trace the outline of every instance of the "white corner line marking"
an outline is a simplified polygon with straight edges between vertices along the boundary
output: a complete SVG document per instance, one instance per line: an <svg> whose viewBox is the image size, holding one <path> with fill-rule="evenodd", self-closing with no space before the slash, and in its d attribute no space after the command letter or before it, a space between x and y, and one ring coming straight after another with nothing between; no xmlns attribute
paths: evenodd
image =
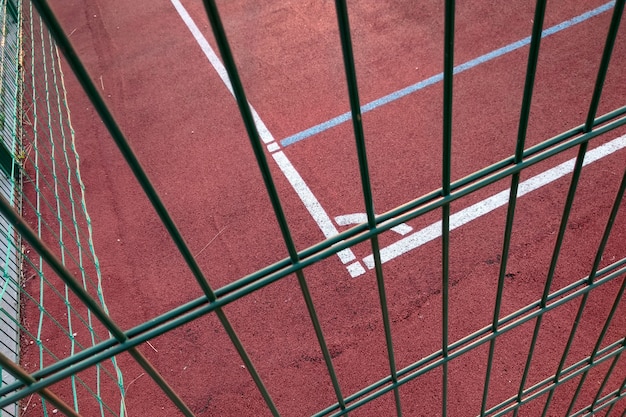
<svg viewBox="0 0 626 417"><path fill-rule="evenodd" d="M381 249L381 261L384 263L435 239L442 235L442 223L438 221ZM510 190L504 190L464 209L450 216L450 230L455 229L476 219L508 203ZM572 172L575 164L575 157L565 162L526 180L519 184L517 197L520 197L548 184ZM582 165L585 166L626 147L626 135L624 135L587 152ZM368 269L374 269L373 255L368 255L363 260Z"/></svg>
<svg viewBox="0 0 626 417"><path fill-rule="evenodd" d="M305 182L286 156L283 151L279 151L272 154L272 156L281 170L292 186L320 228L325 237L329 238L338 234L337 230L333 224L330 218ZM344 264L356 259L352 251L347 248L337 253Z"/></svg>
<svg viewBox="0 0 626 417"><path fill-rule="evenodd" d="M283 152L279 151L272 154L275 161L326 238L339 234L330 218L315 196ZM196 41L215 70L229 91L234 96L233 90L226 70L222 63L187 11L179 0L170 0L178 13L191 32ZM274 138L252 105L248 103L254 119L259 135L264 143L273 145ZM356 259L351 249L345 249L337 253L342 262L346 264ZM350 265L349 272L354 277L366 272L358 261ZM271 152L280 149L272 147Z"/></svg>

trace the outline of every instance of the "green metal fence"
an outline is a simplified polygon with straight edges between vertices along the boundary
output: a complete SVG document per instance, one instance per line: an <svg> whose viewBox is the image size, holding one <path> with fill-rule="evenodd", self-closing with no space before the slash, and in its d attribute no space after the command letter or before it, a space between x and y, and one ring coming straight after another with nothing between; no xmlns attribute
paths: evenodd
<svg viewBox="0 0 626 417"><path fill-rule="evenodd" d="M336 404L321 404L316 416L345 415L386 394L393 395L395 406L387 415L402 415L401 387L435 369L441 373L441 416L448 415L449 363L488 345L488 358L484 366L485 380L479 416L518 415L524 405L537 400L545 401L542 415L551 415L550 407L557 388L571 381L578 381L569 394L568 416L606 415L625 416L626 375L622 354L626 348L626 328L613 340L605 340L608 330L618 313L626 284L626 254L601 268L602 257L620 209L626 187L626 167L600 242L596 249L594 264L586 277L556 290L552 284L589 143L593 140L626 124L626 105L598 116L598 107L624 7L624 0L615 2L606 40L593 91L583 124L530 147L525 146L547 0L537 0L530 45L516 147L510 157L453 182L451 174L455 23L455 1L445 0L445 40L444 44L442 168L441 187L382 214L375 214L364 133L346 0L336 0L335 4L363 196L368 221L300 251L296 247L237 68L215 1L204 0L204 6L223 61L289 256L221 288L213 288L194 257L101 96L45 0L32 0L70 66L83 87L204 293L201 297L126 331L113 322L103 307L75 278L63 261L51 250L4 196L0 201L0 211L19 233L112 336L84 348L30 374L26 373L13 359L2 354L0 364L18 380L1 387L0 407L6 407L37 392L69 415L76 415L75 409L53 394L48 387L127 351L185 416L194 416L192 410L137 349L138 345L208 314L216 315L249 372L271 413L278 417L281 405L275 401L222 308L230 303L292 274L296 275L336 398ZM372 249L389 369L386 377L355 392L344 392L335 371L335 365L305 277L305 268L342 250L369 241ZM382 264L379 235L395 226L431 212L440 212L442 221L441 266L442 323L440 349L399 369L394 353L389 306L394 301L385 291L388 276ZM503 179L510 180L510 190L492 322L456 341L449 338L450 245L450 203ZM574 147L578 152L541 298L511 314L503 316L501 309L521 175L526 169ZM488 402L496 347L504 334L527 323L534 326L520 383L509 398L495 405ZM553 374L532 385L528 378L544 317L550 312L569 303L578 307L566 343L559 353L559 363ZM574 361L568 356L589 297L598 288L612 282L620 284L612 299L606 301L611 306L589 356ZM590 372L602 364L609 364L589 404L578 401Z"/></svg>

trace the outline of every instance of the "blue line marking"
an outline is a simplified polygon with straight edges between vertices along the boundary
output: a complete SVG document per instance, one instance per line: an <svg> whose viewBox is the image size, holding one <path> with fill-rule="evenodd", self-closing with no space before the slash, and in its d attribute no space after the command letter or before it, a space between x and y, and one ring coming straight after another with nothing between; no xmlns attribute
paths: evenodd
<svg viewBox="0 0 626 417"><path fill-rule="evenodd" d="M376 108L394 101L412 93L439 82L443 80L443 72L438 74L417 83L404 88L366 104L361 107L361 112L364 113L376 109ZM513 43L512 43L476 58L454 67L453 73L457 74L472 68L530 44L531 38L530 36ZM284 147L288 146L317 134L348 121L351 120L351 112L346 112L334 118L281 140L280 144ZM542 31L542 38L546 37L573 26L605 12L613 8L615 1L611 1L599 7L556 25Z"/></svg>

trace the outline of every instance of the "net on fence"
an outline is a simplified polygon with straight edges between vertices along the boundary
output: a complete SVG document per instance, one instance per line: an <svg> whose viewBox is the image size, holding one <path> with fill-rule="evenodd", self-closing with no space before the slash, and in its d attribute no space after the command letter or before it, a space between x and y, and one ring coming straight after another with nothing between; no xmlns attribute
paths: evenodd
<svg viewBox="0 0 626 417"><path fill-rule="evenodd" d="M71 122L71 114L67 102L62 63L56 46L45 26L28 1L24 6L5 0L2 5L3 37L2 74L2 115L1 126L3 134L2 165L3 194L23 216L37 235L71 272L84 289L96 299L106 311L101 284L101 273L93 244L91 224L85 200L85 188L80 176L80 161ZM68 287L31 247L22 240L20 234L2 218L3 268L2 307L3 335L7 340L2 353L13 362L19 362L26 372L35 373L108 338L108 332L94 321L93 313L74 297ZM74 376L59 386L57 394L76 411L89 415L124 415L122 375L114 358ZM51 415L58 412L58 406L37 395L31 395L20 403L21 415ZM3 371L3 386L11 384L15 379ZM7 415L17 415L15 407L3 409ZM115 389L102 389L112 385Z"/></svg>

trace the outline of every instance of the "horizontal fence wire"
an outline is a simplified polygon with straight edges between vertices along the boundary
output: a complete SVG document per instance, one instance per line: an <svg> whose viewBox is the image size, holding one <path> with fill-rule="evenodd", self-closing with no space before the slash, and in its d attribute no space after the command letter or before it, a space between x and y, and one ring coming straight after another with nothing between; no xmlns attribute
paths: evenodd
<svg viewBox="0 0 626 417"><path fill-rule="evenodd" d="M23 283L15 276L12 285L19 288L21 301L38 314L12 319L23 335L21 364L16 358L0 357L2 368L13 376L0 386L0 408L8 407L33 394L39 394L42 415L52 414L54 406L69 415L125 415L124 381L115 357L127 351L185 416L195 415L181 397L136 348L143 343L214 312L247 369L271 415L280 416L280 402L274 398L223 310L224 306L295 273L337 402L321 406L315 416L340 416L356 410L387 394L393 395L396 415L402 415L401 387L437 369L442 373L442 416L448 415L449 364L485 345L488 350L479 416L519 415L528 404L544 398L543 415L549 415L553 394L567 383L576 383L566 416L587 416L606 411L607 416L626 395L625 381L618 386L609 383L623 365L626 337L606 341L606 335L621 304L626 284L626 256L600 268L600 263L623 200L626 181L625 170L589 275L560 288L551 288L589 142L626 124L626 106L596 116L625 1L616 2L585 123L528 148L525 142L545 11L546 0L537 0L515 153L509 157L453 182L451 175L452 149L455 13L455 0L445 1L442 187L376 216L363 129L347 4L342 0L335 1L343 57L367 221L300 251L296 248L228 40L215 1L203 0L205 10L227 71L256 160L289 256L215 290L211 287L119 127L45 0L32 0L43 20L26 4L28 25L21 39L25 43L22 115L12 123L22 129L21 144L10 144L8 167L19 170L6 177L19 192L21 215L15 211L8 197L0 200L0 210L10 225L3 234L22 260ZM91 224L86 205L57 46L81 83L202 290L203 295L124 332L109 316L104 302L99 263L94 251ZM303 269L366 240L371 243L390 374L352 393L343 392ZM396 226L441 208L442 325L441 348L398 369L395 359L388 303L394 302L386 295L379 235ZM451 203L510 176L511 184L492 322L454 341L449 341L449 314ZM501 304L521 174L530 167L578 146L578 152L541 298L502 318ZM509 398L494 405L490 400L490 384L496 347L502 336L527 323L535 326L519 385ZM538 382L528 376L544 318L558 307L578 302L578 310L556 371ZM587 357L570 357L570 348L589 296L599 288L620 284L592 351ZM579 393L588 391L587 375L608 366L589 404L578 404ZM102 399L101 382L119 387L113 398ZM69 341L68 350L47 342L53 335Z"/></svg>

